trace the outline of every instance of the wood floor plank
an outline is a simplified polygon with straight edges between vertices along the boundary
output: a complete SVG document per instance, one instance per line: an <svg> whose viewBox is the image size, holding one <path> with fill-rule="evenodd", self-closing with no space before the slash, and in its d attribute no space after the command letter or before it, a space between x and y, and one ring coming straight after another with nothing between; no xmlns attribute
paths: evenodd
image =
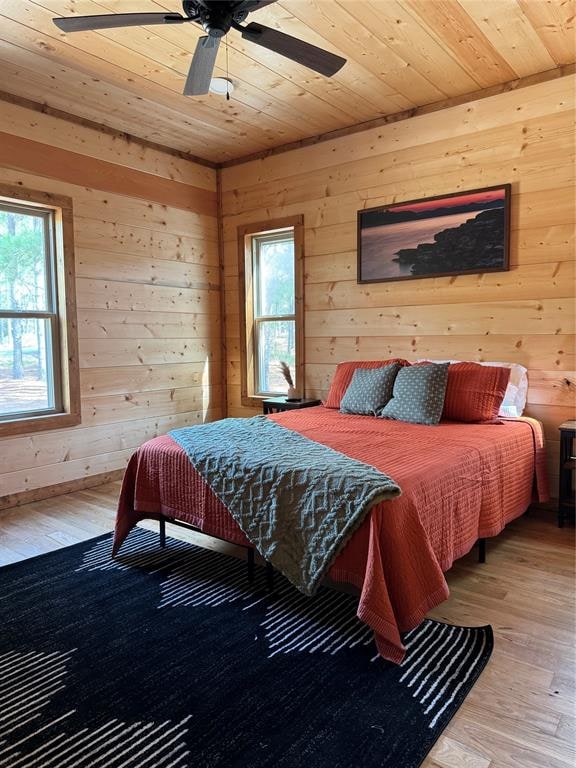
<svg viewBox="0 0 576 768"><path fill-rule="evenodd" d="M477 752L466 747L460 743L450 738L446 737L440 740L429 755L430 765L440 768L490 768L491 763L490 759L485 757Z"/></svg>

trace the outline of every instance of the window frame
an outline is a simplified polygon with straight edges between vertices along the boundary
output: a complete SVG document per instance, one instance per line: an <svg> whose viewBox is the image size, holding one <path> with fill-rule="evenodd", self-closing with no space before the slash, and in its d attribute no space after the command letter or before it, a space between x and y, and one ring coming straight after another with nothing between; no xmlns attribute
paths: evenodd
<svg viewBox="0 0 576 768"><path fill-rule="evenodd" d="M252 245L253 299L254 345L255 349L254 356L254 397L270 397L277 396L281 393L269 391L260 391L259 387L260 377L260 357L257 353L260 343L262 325L267 322L282 321L290 321L294 323L295 335L297 323L296 312L296 303L294 303L294 312L289 314L275 315L261 314L259 304L261 300L260 289L261 252L262 242L286 241L286 233L290 233L294 249L294 228L284 228L270 232L251 234Z"/></svg>
<svg viewBox="0 0 576 768"><path fill-rule="evenodd" d="M2 318L17 317L49 319L51 324L52 358L52 385L54 397L54 408L49 410L20 412L0 417L0 437L18 435L50 429L64 428L81 423L81 413L77 331L73 226L73 206L71 198L40 191L0 184L0 204L5 209L11 209L17 212L33 214L38 211L50 221L45 231L47 268L47 292L50 298L50 307L45 311L1 311Z"/></svg>
<svg viewBox="0 0 576 768"><path fill-rule="evenodd" d="M261 408L263 400L278 393L256 394L257 370L257 330L259 323L265 320L295 320L295 387L299 396L304 397L304 250L303 245L304 223L302 214L238 227L238 252L241 388L241 404L246 407ZM255 261L253 243L256 236L280 233L289 229L293 230L294 250L294 281L295 285L294 308L294 315L270 316L255 317L254 294Z"/></svg>

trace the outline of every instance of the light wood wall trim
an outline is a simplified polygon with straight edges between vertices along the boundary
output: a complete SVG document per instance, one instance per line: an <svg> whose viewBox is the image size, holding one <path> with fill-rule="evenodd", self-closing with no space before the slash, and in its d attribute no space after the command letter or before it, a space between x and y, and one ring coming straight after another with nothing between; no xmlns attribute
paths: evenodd
<svg viewBox="0 0 576 768"><path fill-rule="evenodd" d="M300 397L306 397L305 384L305 282L304 276L305 272L305 236L304 215L296 217L299 221L294 228L295 282L295 308L296 326L295 349L295 361L297 390Z"/></svg>
<svg viewBox="0 0 576 768"><path fill-rule="evenodd" d="M276 217L269 219L243 225L238 228L238 236L244 237L247 235L266 232L272 232L276 230L286 229L290 227L295 227L303 224L304 220L302 215L298 214L293 216Z"/></svg>
<svg viewBox="0 0 576 768"><path fill-rule="evenodd" d="M77 426L80 422L80 412L76 413L62 413L26 418L22 418L12 421L0 422L0 439L6 437L22 435L48 430L62 429Z"/></svg>
<svg viewBox="0 0 576 768"><path fill-rule="evenodd" d="M124 474L124 469L119 469L108 472L100 473L95 475L40 488L32 489L17 493L0 496L0 512L32 502L38 501L94 487L115 481L121 480Z"/></svg>
<svg viewBox="0 0 576 768"><path fill-rule="evenodd" d="M512 80L505 83L492 86L464 95L438 101L428 105L413 108L343 128L319 134L248 155L219 163L218 168L222 169L266 158L354 134L359 133L400 121L461 105L549 81L576 73L576 64L569 64L540 73Z"/></svg>
<svg viewBox="0 0 576 768"><path fill-rule="evenodd" d="M42 103L14 94L0 90L0 100L44 114L64 120L68 122L106 134L114 138L120 139L140 146L174 156L215 170L219 165L211 161L169 146L151 141L71 113L51 106L46 103Z"/></svg>
<svg viewBox="0 0 576 768"><path fill-rule="evenodd" d="M239 323L240 365L241 376L240 391L240 398L242 406L256 409L260 404L258 400L249 394L248 381L254 381L253 338L253 320L252 303L246 300L247 295L252 292L252 270L247 275L246 264L251 258L247 242L247 236L261 230L250 225L237 228L238 287L239 297Z"/></svg>
<svg viewBox="0 0 576 768"><path fill-rule="evenodd" d="M72 199L67 196L44 191L20 187L8 184L0 183L0 198L16 199L34 205L56 208L69 209L72 211Z"/></svg>
<svg viewBox="0 0 576 768"><path fill-rule="evenodd" d="M217 213L216 194L210 191L98 159L9 134L0 132L0 166L29 172L80 186L159 203L168 206L214 217Z"/></svg>
<svg viewBox="0 0 576 768"><path fill-rule="evenodd" d="M221 382L222 387L221 406L222 419L227 417L227 355L226 332L226 310L224 290L224 228L222 182L220 170L216 170L217 217L218 237L217 245L219 267L220 305L221 360Z"/></svg>
<svg viewBox="0 0 576 768"><path fill-rule="evenodd" d="M66 410L73 419L73 424L81 424L81 408L79 362L78 329L76 297L76 288L73 202L70 198L68 204L59 206L57 217L61 217L60 226L57 230L57 250L56 257L59 263L59 271L62 278L58 283L58 294L61 349L61 371Z"/></svg>

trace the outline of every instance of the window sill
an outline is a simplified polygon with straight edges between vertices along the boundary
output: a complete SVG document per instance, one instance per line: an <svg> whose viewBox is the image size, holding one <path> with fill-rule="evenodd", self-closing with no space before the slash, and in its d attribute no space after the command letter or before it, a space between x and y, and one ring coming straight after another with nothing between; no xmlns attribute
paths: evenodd
<svg viewBox="0 0 576 768"><path fill-rule="evenodd" d="M75 426L81 423L81 413L60 413L43 416L27 418L21 418L10 421L4 421L0 422L0 437L4 437L22 435L45 430L65 428Z"/></svg>
<svg viewBox="0 0 576 768"><path fill-rule="evenodd" d="M264 400L269 396L241 396L241 405L244 407L256 409L261 409L263 400Z"/></svg>

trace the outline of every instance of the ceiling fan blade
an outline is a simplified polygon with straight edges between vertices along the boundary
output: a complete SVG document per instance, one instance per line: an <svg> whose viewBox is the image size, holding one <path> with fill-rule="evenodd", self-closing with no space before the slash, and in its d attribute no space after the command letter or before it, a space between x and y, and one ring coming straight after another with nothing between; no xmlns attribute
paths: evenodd
<svg viewBox="0 0 576 768"><path fill-rule="evenodd" d="M53 22L59 29L65 32L85 31L132 26L142 26L168 23L182 23L190 20L178 13L145 13L111 14L54 18Z"/></svg>
<svg viewBox="0 0 576 768"><path fill-rule="evenodd" d="M184 91L184 95L200 95L208 93L217 54L220 42L220 38L216 38L208 36L204 36L199 38L193 57L185 85Z"/></svg>
<svg viewBox="0 0 576 768"><path fill-rule="evenodd" d="M324 75L329 77L335 74L346 63L345 59L299 39L278 31L253 22L242 28L242 37L290 59Z"/></svg>

